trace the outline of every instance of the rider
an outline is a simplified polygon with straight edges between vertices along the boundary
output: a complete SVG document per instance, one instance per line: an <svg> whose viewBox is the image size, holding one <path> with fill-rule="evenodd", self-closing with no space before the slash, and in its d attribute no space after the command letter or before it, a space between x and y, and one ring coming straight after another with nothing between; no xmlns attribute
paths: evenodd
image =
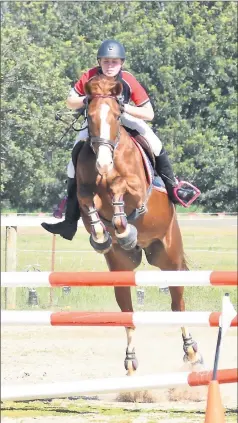
<svg viewBox="0 0 238 423"><path fill-rule="evenodd" d="M183 187L177 190L177 197L175 194L175 188L178 183L174 175L168 156L159 139L145 121L151 121L155 115L147 93L144 89L132 74L122 69L123 64L125 60L125 50L122 44L114 40L105 40L99 48L97 54L98 66L91 69L84 73L69 94L67 101L67 107L76 110L82 108L85 104L85 94L84 87L85 83L97 76L103 74L108 77L120 80L123 86L122 96L124 103L124 111L121 117L121 121L124 126L137 131L146 138L154 153L157 173L161 176L167 190L170 200L175 204L186 204L194 197L196 192L190 187ZM80 217L80 212L77 198L76 189L75 171L72 159L67 167L68 181L67 189L68 197L64 221L54 224L42 223L42 226L48 231L54 234L60 234L64 239L72 240L77 230L77 223ZM86 122L75 141L75 145L80 141L87 139L88 135L87 123ZM128 103L132 100L135 106Z"/></svg>

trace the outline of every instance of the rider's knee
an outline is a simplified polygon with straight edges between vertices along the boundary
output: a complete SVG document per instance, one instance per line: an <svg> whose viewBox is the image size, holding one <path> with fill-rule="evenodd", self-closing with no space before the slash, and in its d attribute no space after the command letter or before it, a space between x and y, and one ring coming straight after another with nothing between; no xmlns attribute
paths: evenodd
<svg viewBox="0 0 238 423"><path fill-rule="evenodd" d="M67 176L70 178L74 178L75 176L75 170L72 160L70 160L69 164L68 162L67 171Z"/></svg>

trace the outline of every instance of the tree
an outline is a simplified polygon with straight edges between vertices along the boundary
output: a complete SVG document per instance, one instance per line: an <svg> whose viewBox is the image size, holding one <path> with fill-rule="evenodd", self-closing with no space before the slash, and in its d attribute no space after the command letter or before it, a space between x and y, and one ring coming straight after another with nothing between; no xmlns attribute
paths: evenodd
<svg viewBox="0 0 238 423"><path fill-rule="evenodd" d="M64 186L65 170L75 134L71 132L60 142L61 135L65 128L54 121L54 113L63 108L69 89L86 69L96 65L96 52L102 40L108 38L115 38L124 44L127 52L126 68L133 73L147 89L155 110L155 117L152 126L161 138L170 155L176 175L197 183L203 194L199 203L208 211L236 211L236 168L235 164L237 127L236 116L236 94L237 90L236 57L236 4L231 2L155 2L108 2L70 2L70 8L68 2L5 2L1 3L2 29L2 67L1 71L2 93L2 170L1 199L21 211L37 209L49 210Z"/></svg>

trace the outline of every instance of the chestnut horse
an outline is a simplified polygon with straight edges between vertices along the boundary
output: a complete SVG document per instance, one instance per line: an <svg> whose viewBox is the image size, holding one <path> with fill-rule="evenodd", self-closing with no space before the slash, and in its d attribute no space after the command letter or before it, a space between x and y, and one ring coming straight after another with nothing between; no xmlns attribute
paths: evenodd
<svg viewBox="0 0 238 423"><path fill-rule="evenodd" d="M188 270L184 254L182 240L174 206L169 200L167 194L149 187L140 151L120 122L121 110L118 98L122 90L121 82L109 79L102 75L88 82L85 87L88 101L87 110L89 137L84 143L78 156L76 168L77 194L82 218L86 229L90 235L90 243L97 252L103 253L110 271L132 271L140 265L142 258L142 250L144 250L148 263L163 270L177 271ZM197 346L187 329L183 327L182 331L185 359L193 363L201 362L201 357L197 352ZM137 368L137 362L133 340L134 328L126 328L127 340L125 367L129 375ZM114 287L116 300L122 312L133 312L130 287ZM185 306L183 297L184 287L169 287L172 302L171 307L172 311L185 311ZM128 223L129 219L133 224Z"/></svg>

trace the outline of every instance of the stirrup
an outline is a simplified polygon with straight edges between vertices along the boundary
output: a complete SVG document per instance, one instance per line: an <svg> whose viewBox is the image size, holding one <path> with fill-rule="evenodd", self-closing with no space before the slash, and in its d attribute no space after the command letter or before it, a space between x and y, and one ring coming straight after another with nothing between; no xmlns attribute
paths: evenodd
<svg viewBox="0 0 238 423"><path fill-rule="evenodd" d="M186 181L179 181L177 185L174 189L174 195L180 204L187 208L188 207L196 200L201 193L201 191L196 187L190 183ZM193 196L189 201L185 203L178 195L178 190L182 188L186 190L186 187L188 187L194 191L195 192Z"/></svg>

